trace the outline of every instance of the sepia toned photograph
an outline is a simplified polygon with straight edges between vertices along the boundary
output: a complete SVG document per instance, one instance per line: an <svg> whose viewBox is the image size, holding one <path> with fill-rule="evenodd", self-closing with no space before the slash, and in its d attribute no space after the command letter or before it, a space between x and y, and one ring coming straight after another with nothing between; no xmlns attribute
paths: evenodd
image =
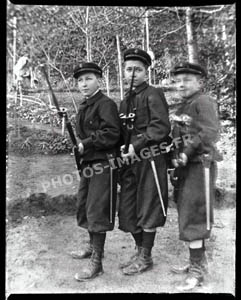
<svg viewBox="0 0 241 300"><path fill-rule="evenodd" d="M236 296L236 9L235 3L197 6L160 6L124 6L44 5L16 4L6 1L6 198L5 297L15 294L96 294L104 293L165 294L222 294Z"/></svg>

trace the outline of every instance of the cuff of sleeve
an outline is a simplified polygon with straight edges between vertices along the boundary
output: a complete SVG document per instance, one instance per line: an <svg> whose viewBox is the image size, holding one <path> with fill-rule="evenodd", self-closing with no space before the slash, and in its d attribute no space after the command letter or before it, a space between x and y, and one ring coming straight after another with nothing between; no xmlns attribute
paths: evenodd
<svg viewBox="0 0 241 300"><path fill-rule="evenodd" d="M183 150L183 153L185 153L189 159L194 153L195 151L195 149L191 146L188 147Z"/></svg>
<svg viewBox="0 0 241 300"><path fill-rule="evenodd" d="M91 137L87 137L89 138L84 139L81 141L84 147L84 149L86 149L90 148L93 144L92 138Z"/></svg>
<svg viewBox="0 0 241 300"><path fill-rule="evenodd" d="M135 152L139 152L143 147L143 139L141 138L138 139L132 142L132 144L134 148Z"/></svg>

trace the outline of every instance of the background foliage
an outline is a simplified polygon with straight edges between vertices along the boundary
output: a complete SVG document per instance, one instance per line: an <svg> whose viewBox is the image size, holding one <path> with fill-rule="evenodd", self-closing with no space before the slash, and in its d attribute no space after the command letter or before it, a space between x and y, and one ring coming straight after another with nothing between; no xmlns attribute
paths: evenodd
<svg viewBox="0 0 241 300"><path fill-rule="evenodd" d="M186 29L186 7L153 7L97 6L56 6L34 5L14 5L8 1L7 6L7 74L12 74L13 50L13 18L16 17L17 21L16 42L17 46L16 61L23 55L27 55L35 69L42 63L47 63L49 67L49 74L52 82L56 88L62 87L63 81L61 74L66 78L70 87L74 88L76 84L72 77L73 68L82 60L92 60L101 66L105 72L109 69L109 83L111 88L119 89L119 77L117 43L117 35L120 42L121 54L127 47L138 47L147 50L146 19L146 12L148 12L149 33L149 45L155 56L154 67L152 71L152 82L157 85L168 76L170 70L177 61L188 60ZM235 4L230 5L198 6L192 6L193 32L197 46L197 54L199 62L207 68L209 76L206 88L217 100L219 111L224 119L234 119L236 111L236 27ZM40 80L40 87L44 86L44 82ZM11 84L11 77L8 76L8 83Z"/></svg>

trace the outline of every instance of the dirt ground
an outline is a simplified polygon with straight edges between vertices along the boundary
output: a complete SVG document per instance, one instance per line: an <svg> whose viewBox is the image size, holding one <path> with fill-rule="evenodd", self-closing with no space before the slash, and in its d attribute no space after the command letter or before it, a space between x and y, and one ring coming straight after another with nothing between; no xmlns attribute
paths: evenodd
<svg viewBox="0 0 241 300"><path fill-rule="evenodd" d="M188 256L188 248L184 243L178 240L177 224L176 219L176 212L173 207L168 214L168 220L165 227L158 230L153 254L154 266L153 270L136 276L130 277L122 275L118 267L119 262L127 260L129 256L133 251L133 242L131 236L122 232L117 228L107 235L105 251L105 257L103 261L104 274L91 281L82 283L74 281L74 274L87 264L87 260L73 260L68 253L72 250L76 249L87 241L87 236L86 232L78 228L74 217L54 215L38 218L26 217L22 223L16 227L8 227L7 240L7 293L178 293L174 286L177 281L182 279L182 275L173 275L170 271L171 264L177 264L186 263ZM216 211L216 224L213 229L212 237L207 243L207 250L210 273L203 286L195 290L195 292L208 293L234 293L234 285L235 259L234 255L235 237L235 213L234 208Z"/></svg>
<svg viewBox="0 0 241 300"><path fill-rule="evenodd" d="M175 207L169 207L166 227L158 229L153 254L154 266L152 270L136 276L123 276L118 267L119 263L128 259L134 250L134 244L130 235L124 233L118 229L118 220L116 216L116 225L114 230L107 235L105 250L105 257L103 261L104 274L91 281L82 283L74 281L74 274L87 264L88 260L73 260L68 253L84 245L88 238L86 232L77 226L74 214L41 214L37 217L26 213L20 222L13 222L7 218L6 229L6 295L14 293L179 293L175 288L175 284L184 277L180 275L175 275L170 272L170 265L186 263L188 259L188 248L186 244L178 239L177 213ZM23 199L34 193L45 193L53 197L62 194L75 194L78 187L78 178L74 165L74 158L70 155L43 156L37 155L21 157L12 154L8 156L7 187L7 206L18 198ZM195 293L226 293L235 294L235 255L236 213L235 205L229 205L224 207L215 209L215 222L210 240L208 240L206 245L210 271L202 287L196 288ZM220 166L218 182L227 189L235 184L235 165L224 161Z"/></svg>

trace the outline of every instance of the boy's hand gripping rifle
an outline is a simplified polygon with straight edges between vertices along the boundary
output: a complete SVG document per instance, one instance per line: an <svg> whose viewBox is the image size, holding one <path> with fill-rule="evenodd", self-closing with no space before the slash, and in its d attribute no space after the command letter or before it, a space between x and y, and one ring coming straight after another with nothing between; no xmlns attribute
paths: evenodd
<svg viewBox="0 0 241 300"><path fill-rule="evenodd" d="M181 137L181 128L182 128L186 131L188 127L190 127L192 121L192 117L186 114L182 114L180 115L174 115L170 116L170 120L173 125L175 125L175 131L176 137ZM182 152L183 150L183 140L182 143L178 143L177 147L174 142L174 145L172 142L172 150L174 153L173 157L174 156L180 166L184 165L183 164L181 159L179 158L178 153Z"/></svg>
<svg viewBox="0 0 241 300"><path fill-rule="evenodd" d="M122 121L124 126L126 126L127 130L127 136L125 141L125 145L123 153L125 154L128 153L130 143L132 132L134 128L135 113L134 112L130 112L131 106L132 91L133 87L134 78L135 70L135 66L133 69L132 78L130 86L130 88L127 100L126 99L127 105L127 107L126 114L122 113L120 114L120 118Z"/></svg>
<svg viewBox="0 0 241 300"><path fill-rule="evenodd" d="M79 175L81 175L81 165L80 161L81 159L81 155L78 149L78 146L76 138L74 134L74 132L70 122L68 118L67 111L67 109L63 107L59 107L59 105L56 97L54 93L48 78L48 76L44 67L44 65L41 65L42 70L48 86L55 106L57 110L58 115L65 120L66 127L69 133L71 141L72 141L74 147L73 148L76 164Z"/></svg>

